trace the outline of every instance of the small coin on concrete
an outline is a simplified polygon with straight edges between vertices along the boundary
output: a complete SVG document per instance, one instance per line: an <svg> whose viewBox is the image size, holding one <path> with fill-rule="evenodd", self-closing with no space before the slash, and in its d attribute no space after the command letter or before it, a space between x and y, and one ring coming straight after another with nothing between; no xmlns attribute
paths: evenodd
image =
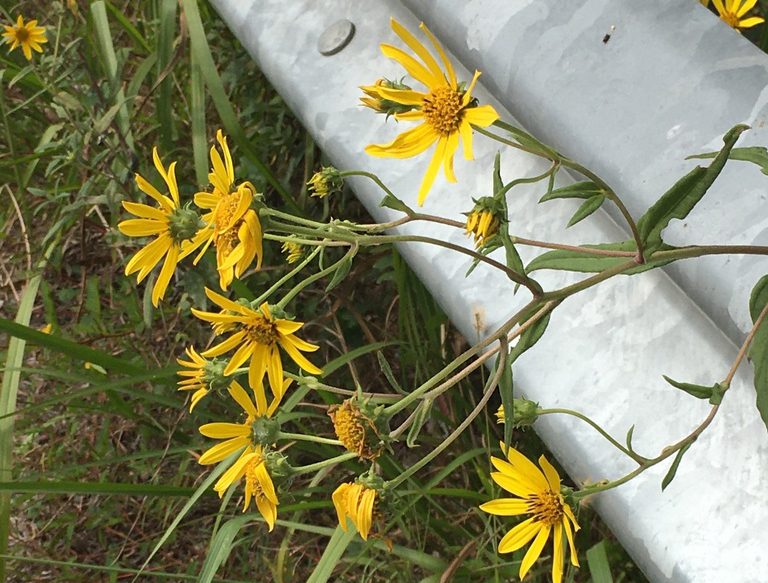
<svg viewBox="0 0 768 583"><path fill-rule="evenodd" d="M334 23L325 30L319 38L317 47L319 52L323 55L330 56L339 52L348 45L355 33L355 27L353 23L346 19L341 19Z"/></svg>

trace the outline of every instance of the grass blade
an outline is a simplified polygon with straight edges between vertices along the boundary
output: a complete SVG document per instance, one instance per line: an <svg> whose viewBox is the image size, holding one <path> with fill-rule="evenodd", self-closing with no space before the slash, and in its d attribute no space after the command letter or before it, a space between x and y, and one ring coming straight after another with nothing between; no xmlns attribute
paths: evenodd
<svg viewBox="0 0 768 583"><path fill-rule="evenodd" d="M340 526L337 526L326 548L312 573L306 583L326 583L331 576L335 568L352 539L358 534L355 528L349 528L347 532L343 531Z"/></svg>
<svg viewBox="0 0 768 583"><path fill-rule="evenodd" d="M14 416L5 416L15 411L19 384L21 379L20 369L23 363L26 341L17 337L11 337L9 341L5 367L0 388L0 419L0 481L9 481L12 477L12 461ZM37 274L30 279L21 296L16 319L17 325L25 325L29 323L40 283L42 278L42 274ZM10 493L3 492L0 496L0 553L7 553L10 524ZM3 558L0 562L0 581L5 581L6 563Z"/></svg>
<svg viewBox="0 0 768 583"><path fill-rule="evenodd" d="M191 52L194 53L206 85L226 131L231 136L241 149L246 157L253 163L265 179L276 191L292 211L304 215L294 200L291 194L274 175L253 149L240 123L223 85L209 48L196 0L181 0L190 36Z"/></svg>

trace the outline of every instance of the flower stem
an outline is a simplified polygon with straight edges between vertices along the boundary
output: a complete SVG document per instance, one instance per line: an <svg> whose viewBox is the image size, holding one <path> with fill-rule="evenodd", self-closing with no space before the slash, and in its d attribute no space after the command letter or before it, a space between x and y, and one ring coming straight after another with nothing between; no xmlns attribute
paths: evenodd
<svg viewBox="0 0 768 583"><path fill-rule="evenodd" d="M256 305L260 305L276 291L308 265L321 250L323 248L318 246L305 258L300 263L284 276L281 278L266 291L258 297L255 303Z"/></svg>
<svg viewBox="0 0 768 583"><path fill-rule="evenodd" d="M537 411L537 415L556 414L564 414L573 416L585 422L591 426L615 447L641 465L649 459L630 450L622 445L616 440L600 426L588 417L576 411L563 408L550 408L548 409L542 409Z"/></svg>
<svg viewBox="0 0 768 583"><path fill-rule="evenodd" d="M350 260L357 252L359 248L356 242L353 244L344 256L339 260L330 266L308 277L298 284L279 301L277 305L279 308L283 308L297 295L306 287L316 281L336 271L345 261ZM320 250L319 246L315 251Z"/></svg>
<svg viewBox="0 0 768 583"><path fill-rule="evenodd" d="M483 396L474 409L460 425L443 441L436 447L421 459L398 476L385 484L385 488L392 489L403 482L423 467L429 463L450 445L472 422L483 410L497 387L506 364L507 352L507 345L506 338L501 338L499 350L500 355L496 365L496 372L486 386Z"/></svg>
<svg viewBox="0 0 768 583"><path fill-rule="evenodd" d="M286 432L280 431L278 435L278 439L301 441L307 441L322 444L341 446L343 445L339 440L310 435Z"/></svg>
<svg viewBox="0 0 768 583"><path fill-rule="evenodd" d="M320 470L326 467L356 458L357 454L352 452L348 452L338 456L307 465L293 468L293 471L291 475L295 476Z"/></svg>

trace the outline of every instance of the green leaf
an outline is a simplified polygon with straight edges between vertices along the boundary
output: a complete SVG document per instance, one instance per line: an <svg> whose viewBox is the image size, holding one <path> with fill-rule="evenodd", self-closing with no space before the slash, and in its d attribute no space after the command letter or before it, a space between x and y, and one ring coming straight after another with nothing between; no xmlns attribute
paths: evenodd
<svg viewBox="0 0 768 583"><path fill-rule="evenodd" d="M281 197L287 206L297 215L302 217L303 213L288 190L277 178L260 158L248 139L225 89L209 47L204 26L201 19L197 0L181 0L181 3L189 34L191 48L214 105L226 130L240 148L243 153Z"/></svg>
<svg viewBox="0 0 768 583"><path fill-rule="evenodd" d="M749 355L754 365L754 383L757 395L756 400L756 406L766 427L768 428L768 326L764 320L756 331L749 349ZM751 294L749 307L752 320L755 323L768 302L768 274L760 279L753 289Z"/></svg>
<svg viewBox="0 0 768 583"><path fill-rule="evenodd" d="M694 442L690 442L678 451L669 470L662 481L662 486L661 484L662 492L671 483L675 476L678 469L680 463L684 455Z"/></svg>
<svg viewBox="0 0 768 583"><path fill-rule="evenodd" d="M567 224L567 228L572 226L591 215L601 207L606 198L604 195L595 195L584 202L576 211Z"/></svg>
<svg viewBox="0 0 768 583"><path fill-rule="evenodd" d="M380 207L384 207L399 211L404 213L410 216L415 214L415 211L405 204L402 200L391 194L386 194L379 204Z"/></svg>
<svg viewBox="0 0 768 583"><path fill-rule="evenodd" d="M628 431L625 438L625 442L628 450L630 451L634 451L632 445L632 440L635 427L634 423Z"/></svg>
<svg viewBox="0 0 768 583"><path fill-rule="evenodd" d="M508 364L511 368L512 363L517 360L518 357L537 343L544 333L548 325L550 319L551 311L540 318L520 336L519 340L509 353ZM521 325L523 324L537 312L539 308L533 308L521 321Z"/></svg>
<svg viewBox="0 0 768 583"><path fill-rule="evenodd" d="M425 423L429 418L434 401L433 399L423 399L416 409L414 420L410 427L406 440L406 445L410 448L417 447L417 439Z"/></svg>
<svg viewBox="0 0 768 583"><path fill-rule="evenodd" d="M326 377L336 370L347 364L353 360L365 354L379 350L397 344L396 342L376 342L353 349L346 353L327 363L323 368L323 376Z"/></svg>
<svg viewBox="0 0 768 583"><path fill-rule="evenodd" d="M154 496L180 496L185 497L190 495L194 492L193 488L146 484L98 482L63 481L0 481L0 491L6 492L44 494L94 494L139 496L143 495Z"/></svg>
<svg viewBox="0 0 768 583"><path fill-rule="evenodd" d="M525 275L525 268L521 258L510 236L507 227L500 230L499 235L506 254L506 265L515 272L521 275Z"/></svg>
<svg viewBox="0 0 768 583"><path fill-rule="evenodd" d="M217 465L215 468L197 488L176 516L161 538L158 541L149 555L140 568L140 573L144 570L152 559L178 526L186 515L194 506L200 497L204 494L209 493L212 486L218 479L240 456L242 450L232 454Z"/></svg>
<svg viewBox="0 0 768 583"><path fill-rule="evenodd" d="M344 257L340 262L334 271L331 279L325 289L326 293L332 290L342 282L350 272L356 252L345 255Z"/></svg>
<svg viewBox="0 0 768 583"><path fill-rule="evenodd" d="M737 125L728 132L723 138L724 146L708 167L698 167L682 178L665 193L661 197L639 220L637 226L640 237L646 247L645 252L649 254L661 247L663 243L661 236L662 231L672 219L684 219L701 199L719 175L728 159L731 150L741 134L749 128L745 125Z"/></svg>
<svg viewBox="0 0 768 583"><path fill-rule="evenodd" d="M230 554L233 544L235 538L242 528L250 521L256 521L256 516L250 514L230 519L221 527L212 541L201 570L198 583L211 583L216 574L217 570Z"/></svg>
<svg viewBox="0 0 768 583"><path fill-rule="evenodd" d="M376 353L377 359L381 370L393 390L400 394L405 395L406 393L397 381L391 368L383 353L377 350Z"/></svg>
<svg viewBox="0 0 768 583"><path fill-rule="evenodd" d="M36 344L85 362L98 364L108 370L130 374L143 374L147 371L144 366L134 364L122 359L114 357L104 352L95 350L55 335L47 334L30 327L0 317L0 330L7 333L16 338ZM158 371L158 377L168 377L168 371Z"/></svg>
<svg viewBox="0 0 768 583"><path fill-rule="evenodd" d="M710 386L706 386L680 382L676 381L665 375L663 375L664 380L674 387L683 391L699 399L710 399L712 396L717 384Z"/></svg>
<svg viewBox="0 0 768 583"><path fill-rule="evenodd" d="M604 539L587 550L586 555L590 574L592 578L592 583L613 583L613 578L611 572L606 549L606 541Z"/></svg>
<svg viewBox="0 0 768 583"><path fill-rule="evenodd" d="M507 358L499 383L499 389L505 421L504 428L504 440L505 450L510 447L513 432L514 406L514 384L512 364L512 358Z"/></svg>
<svg viewBox="0 0 768 583"><path fill-rule="evenodd" d="M533 259L525 268L528 273L542 269L548 269L587 273L599 273L625 263L632 258L628 256L605 256L589 254L573 250L554 250L542 254ZM586 248L628 252L636 251L636 246L634 240L629 240L616 243L581 245ZM622 275L632 275L641 273L670 263L674 259L650 259L643 264L626 270ZM673 249L671 247L664 245L655 251Z"/></svg>
<svg viewBox="0 0 768 583"><path fill-rule="evenodd" d="M22 366L26 344L25 340L14 336L10 338L6 355L5 367L0 388L0 424L0 480L6 481L12 479L12 472L14 417L9 415L15 411L19 384L21 379L20 368ZM8 321L15 326L28 328L22 324L27 324L30 320L42 275L39 273L30 278L22 293L19 303L16 319L16 323ZM10 529L10 516L11 510L10 495L5 493L0 496L0 553L5 553L8 547L8 540ZM5 581L6 565L5 560L0 560L0 581Z"/></svg>
<svg viewBox="0 0 768 583"><path fill-rule="evenodd" d="M733 148L729 155L729 160L744 161L753 163L759 166L762 173L768 175L768 149L765 147L746 147L744 148ZM719 152L706 153L689 156L685 159L708 159L715 158Z"/></svg>
<svg viewBox="0 0 768 583"><path fill-rule="evenodd" d="M356 536L357 532L355 528L348 528L347 532L343 531L340 526L337 526L322 555L315 568L306 583L326 583L330 578L334 569L351 541Z"/></svg>
<svg viewBox="0 0 768 583"><path fill-rule="evenodd" d="M604 190L590 180L583 182L578 182L550 191L539 199L539 203L545 202L556 199L566 199L570 198L589 199L597 195L604 195Z"/></svg>

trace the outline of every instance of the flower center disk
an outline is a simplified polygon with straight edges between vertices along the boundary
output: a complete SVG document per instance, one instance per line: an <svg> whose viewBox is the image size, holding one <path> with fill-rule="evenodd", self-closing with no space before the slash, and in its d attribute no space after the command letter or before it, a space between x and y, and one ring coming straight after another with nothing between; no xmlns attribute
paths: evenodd
<svg viewBox="0 0 768 583"><path fill-rule="evenodd" d="M217 205L215 216L215 225L217 230L221 232L230 227L235 216L240 202L240 197L238 193L231 193L222 198Z"/></svg>
<svg viewBox="0 0 768 583"><path fill-rule="evenodd" d="M254 318L244 325L244 329L247 335L250 340L259 344L271 346L277 342L278 338L278 334L275 323L270 321L262 317L260 318Z"/></svg>
<svg viewBox="0 0 768 583"><path fill-rule="evenodd" d="M444 136L456 132L460 126L461 120L462 103L460 94L448 86L443 86L432 91L424 100L422 108L426 121L439 133Z"/></svg>
<svg viewBox="0 0 768 583"><path fill-rule="evenodd" d="M540 493L534 494L528 497L528 504L529 510L534 516L536 521L542 522L551 526L561 521L563 514L563 502L560 495L548 490Z"/></svg>

